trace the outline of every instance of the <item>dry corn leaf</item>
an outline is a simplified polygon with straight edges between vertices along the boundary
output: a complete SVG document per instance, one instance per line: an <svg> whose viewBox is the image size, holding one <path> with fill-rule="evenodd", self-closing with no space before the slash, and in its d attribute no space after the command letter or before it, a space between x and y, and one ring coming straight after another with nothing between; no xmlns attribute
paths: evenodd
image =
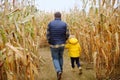
<svg viewBox="0 0 120 80"><path fill-rule="evenodd" d="M116 54L119 54L119 35L116 31L115 35L116 43Z"/></svg>
<svg viewBox="0 0 120 80"><path fill-rule="evenodd" d="M7 76L8 80L15 80L13 79L13 75L14 75L12 71L7 71L6 74L7 72Z"/></svg>
<svg viewBox="0 0 120 80"><path fill-rule="evenodd" d="M24 56L23 53L16 48L11 45L10 43L6 43L7 48L8 47L15 52L15 57L17 61L17 59L21 60L24 65L27 65L27 62L25 54Z"/></svg>
<svg viewBox="0 0 120 80"><path fill-rule="evenodd" d="M97 54L99 53L95 52L94 52L92 56L93 56L94 68L96 68L96 66Z"/></svg>
<svg viewBox="0 0 120 80"><path fill-rule="evenodd" d="M112 7L114 7L116 0L112 0Z"/></svg>
<svg viewBox="0 0 120 80"><path fill-rule="evenodd" d="M31 63L32 70L38 77L39 73L35 65Z"/></svg>
<svg viewBox="0 0 120 80"><path fill-rule="evenodd" d="M24 18L20 21L18 22L22 24L23 24L31 20L33 20L31 19L35 16L34 15L30 15Z"/></svg>

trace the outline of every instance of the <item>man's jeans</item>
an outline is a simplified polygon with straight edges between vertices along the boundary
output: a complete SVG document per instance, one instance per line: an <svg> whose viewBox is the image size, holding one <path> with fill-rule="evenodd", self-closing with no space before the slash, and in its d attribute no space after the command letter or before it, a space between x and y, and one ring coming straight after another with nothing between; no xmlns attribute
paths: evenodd
<svg viewBox="0 0 120 80"><path fill-rule="evenodd" d="M63 57L64 47L61 47L57 48L50 48L53 61L54 66L56 70L56 72L62 72L63 66Z"/></svg>

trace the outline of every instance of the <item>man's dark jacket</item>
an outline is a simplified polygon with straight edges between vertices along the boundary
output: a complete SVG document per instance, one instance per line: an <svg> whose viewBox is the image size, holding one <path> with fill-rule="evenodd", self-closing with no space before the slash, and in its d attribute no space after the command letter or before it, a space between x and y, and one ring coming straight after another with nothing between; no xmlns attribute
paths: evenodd
<svg viewBox="0 0 120 80"><path fill-rule="evenodd" d="M52 21L48 24L47 33L47 39L50 45L54 45L65 44L65 43L69 36L69 32L67 26L68 25L64 22L60 20L62 19L58 18L56 18L56 19Z"/></svg>

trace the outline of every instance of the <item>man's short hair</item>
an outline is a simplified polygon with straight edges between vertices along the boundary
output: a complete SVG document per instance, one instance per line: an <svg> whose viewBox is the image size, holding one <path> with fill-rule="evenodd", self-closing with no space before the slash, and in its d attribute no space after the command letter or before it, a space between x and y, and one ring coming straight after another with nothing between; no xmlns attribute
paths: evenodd
<svg viewBox="0 0 120 80"><path fill-rule="evenodd" d="M54 16L56 17L54 18L61 18L61 13L59 12L55 12Z"/></svg>

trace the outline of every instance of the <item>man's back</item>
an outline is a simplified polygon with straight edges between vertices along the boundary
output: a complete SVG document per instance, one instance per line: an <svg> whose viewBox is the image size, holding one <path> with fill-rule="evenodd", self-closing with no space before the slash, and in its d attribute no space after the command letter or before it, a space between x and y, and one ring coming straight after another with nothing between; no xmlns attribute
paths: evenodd
<svg viewBox="0 0 120 80"><path fill-rule="evenodd" d="M51 45L62 44L64 44L67 38L66 35L67 28L67 24L65 22L61 21L61 19L60 18L56 18L56 19L52 21L48 24L48 28L49 36L48 34L49 38L49 41Z"/></svg>

